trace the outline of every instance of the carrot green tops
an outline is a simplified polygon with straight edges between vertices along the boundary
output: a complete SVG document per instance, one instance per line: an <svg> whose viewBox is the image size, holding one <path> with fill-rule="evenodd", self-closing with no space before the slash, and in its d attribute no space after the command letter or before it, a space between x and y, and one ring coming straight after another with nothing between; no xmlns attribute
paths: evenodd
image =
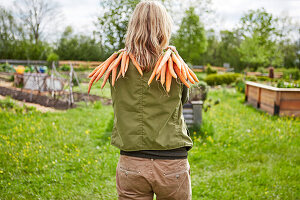
<svg viewBox="0 0 300 200"><path fill-rule="evenodd" d="M192 141L188 134L186 124L185 124L182 112L182 100L183 84L179 81L172 79L171 88L169 94L165 91L160 82L154 80L149 87L147 83L151 75L152 71L146 72L141 76L131 61L125 76L125 77L119 77L119 79L111 89L111 93L114 111L114 124L111 139L111 144L124 151L153 150L164 150L173 149L186 146L190 149L193 145Z"/></svg>

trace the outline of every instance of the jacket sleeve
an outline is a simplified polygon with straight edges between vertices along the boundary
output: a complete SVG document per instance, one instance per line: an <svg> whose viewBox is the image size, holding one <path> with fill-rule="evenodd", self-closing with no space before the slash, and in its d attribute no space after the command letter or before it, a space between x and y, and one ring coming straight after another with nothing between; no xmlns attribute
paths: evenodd
<svg viewBox="0 0 300 200"><path fill-rule="evenodd" d="M183 83L182 97L181 100L183 105L184 104L189 100L189 90Z"/></svg>

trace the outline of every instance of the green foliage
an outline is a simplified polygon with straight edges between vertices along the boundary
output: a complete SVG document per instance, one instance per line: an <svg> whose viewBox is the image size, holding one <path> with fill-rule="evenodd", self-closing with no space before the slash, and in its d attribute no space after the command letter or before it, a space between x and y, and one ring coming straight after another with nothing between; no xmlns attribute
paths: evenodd
<svg viewBox="0 0 300 200"><path fill-rule="evenodd" d="M59 60L59 56L55 53L54 54L53 52L49 54L47 58L47 62L49 63L56 62Z"/></svg>
<svg viewBox="0 0 300 200"><path fill-rule="evenodd" d="M299 68L290 68L288 69L284 69L283 72L283 78L288 80L292 79L295 80L299 80L300 78L300 72Z"/></svg>
<svg viewBox="0 0 300 200"><path fill-rule="evenodd" d="M129 19L132 12L139 1L140 0L103 0L99 2L101 6L104 10L100 16L98 17L96 25L97 29L97 34L99 35L103 45L107 48L111 49L111 52L120 49L124 47L124 37L126 33Z"/></svg>
<svg viewBox="0 0 300 200"><path fill-rule="evenodd" d="M54 51L60 56L58 57L62 60L104 60L105 56L106 56L103 49L101 44L94 39L90 38L89 36L79 35L75 35L74 36L72 27L68 26L63 33L58 43L57 49Z"/></svg>
<svg viewBox="0 0 300 200"><path fill-rule="evenodd" d="M70 71L70 66L66 64L65 64L61 66L60 69L62 71Z"/></svg>
<svg viewBox="0 0 300 200"><path fill-rule="evenodd" d="M258 67L256 71L262 73L263 74L264 73L268 73L268 70L264 67Z"/></svg>
<svg viewBox="0 0 300 200"><path fill-rule="evenodd" d="M206 100L208 92L208 86L206 82L200 80L199 82L193 85L192 86L189 91L190 92L189 97L189 98L191 101L196 100L202 100L204 102Z"/></svg>
<svg viewBox="0 0 300 200"><path fill-rule="evenodd" d="M224 74L211 74L207 76L206 77L204 80L207 84L211 86L216 85L220 85L225 84L227 85L232 83L235 82L238 77L242 75L235 73L226 73Z"/></svg>
<svg viewBox="0 0 300 200"><path fill-rule="evenodd" d="M185 13L185 14L184 18L183 18L179 29L177 34L174 37L174 43L181 55L186 61L191 63L194 64L199 64L200 57L201 53L205 52L207 47L207 43L204 26L201 22L198 15L195 14L195 9L194 7L190 7Z"/></svg>
<svg viewBox="0 0 300 200"><path fill-rule="evenodd" d="M265 9L258 9L256 10L251 10L241 18L241 26L240 32L244 40L242 42L239 48L239 51L241 55L241 61L255 68L261 66L265 67L270 65L275 66L281 66L283 63L283 54L275 38L279 35L279 31L276 27L277 22L279 18L274 18L272 14L266 12Z"/></svg>
<svg viewBox="0 0 300 200"><path fill-rule="evenodd" d="M216 74L217 72L217 70L212 69L211 65L209 64L206 65L207 69L206 67L205 71L207 75L212 74Z"/></svg>
<svg viewBox="0 0 300 200"><path fill-rule="evenodd" d="M245 93L245 82L243 78L244 77L238 77L235 83L235 86L236 90L242 93Z"/></svg>

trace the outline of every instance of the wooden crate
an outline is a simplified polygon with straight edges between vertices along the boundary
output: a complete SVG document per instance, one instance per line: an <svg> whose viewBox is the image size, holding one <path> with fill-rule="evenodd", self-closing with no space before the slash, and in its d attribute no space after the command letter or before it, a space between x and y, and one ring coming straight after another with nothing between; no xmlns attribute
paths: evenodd
<svg viewBox="0 0 300 200"><path fill-rule="evenodd" d="M291 116L300 116L300 88L278 88L262 84L249 81L246 81L245 98L247 102L255 107L265 111L273 115L278 115L282 116L286 115Z"/></svg>

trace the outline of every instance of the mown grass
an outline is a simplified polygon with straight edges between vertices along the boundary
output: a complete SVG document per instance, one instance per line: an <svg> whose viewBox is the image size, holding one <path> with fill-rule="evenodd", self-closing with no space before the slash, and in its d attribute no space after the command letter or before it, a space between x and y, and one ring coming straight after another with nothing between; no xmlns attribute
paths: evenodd
<svg viewBox="0 0 300 200"><path fill-rule="evenodd" d="M109 144L109 131L111 127L112 108L98 103L62 112L43 114L34 110L16 111L12 107L0 109L0 199L117 199L115 184L115 170L119 156L119 150ZM243 95L232 90L219 90L209 92L209 98L221 100L220 104L211 107L204 115L204 125L201 131L205 135L197 134L193 135L194 146L189 152L189 160L191 167L193 194L193 199L299 199L300 161L299 144L300 122L299 118L274 117L243 104Z"/></svg>

